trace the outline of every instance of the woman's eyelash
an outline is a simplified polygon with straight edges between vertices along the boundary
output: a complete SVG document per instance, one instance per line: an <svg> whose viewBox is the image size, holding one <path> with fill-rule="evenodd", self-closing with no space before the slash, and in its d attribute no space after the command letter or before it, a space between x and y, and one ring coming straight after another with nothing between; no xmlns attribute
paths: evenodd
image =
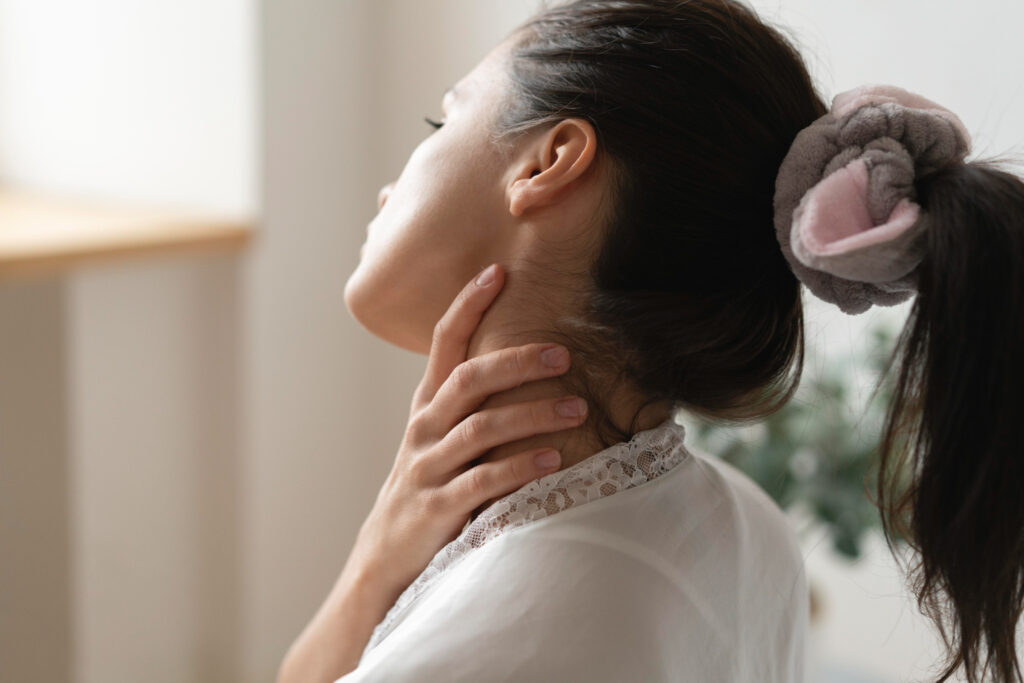
<svg viewBox="0 0 1024 683"><path fill-rule="evenodd" d="M428 117L424 117L424 120L431 126L436 129L440 129L444 124L444 122L438 122L433 120Z"/></svg>

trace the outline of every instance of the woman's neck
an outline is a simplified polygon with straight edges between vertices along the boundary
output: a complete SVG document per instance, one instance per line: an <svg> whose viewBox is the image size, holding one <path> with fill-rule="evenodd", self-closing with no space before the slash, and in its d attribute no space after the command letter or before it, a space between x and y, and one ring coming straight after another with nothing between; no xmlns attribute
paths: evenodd
<svg viewBox="0 0 1024 683"><path fill-rule="evenodd" d="M550 447L560 451L562 458L559 470L564 470L577 464L606 448L598 436L593 415L594 407L588 405L588 416L586 421L577 427L551 432L530 435L492 448L483 453L473 464L496 461L530 450ZM490 396L477 410L483 410L542 399L560 397L566 392L557 382L557 377L525 383L513 388ZM643 401L637 395L621 390L616 392L608 392L596 398L605 402L604 409L614 425L623 431L629 433L633 418ZM656 427L671 416L671 406L667 401L646 406L639 416L633 433ZM504 495L488 500L474 512L473 517Z"/></svg>

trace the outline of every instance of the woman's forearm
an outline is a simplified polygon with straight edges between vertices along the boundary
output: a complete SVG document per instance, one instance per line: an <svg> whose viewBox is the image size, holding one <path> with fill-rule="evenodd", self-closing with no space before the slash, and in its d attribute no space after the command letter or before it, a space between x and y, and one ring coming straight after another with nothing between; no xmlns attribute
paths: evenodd
<svg viewBox="0 0 1024 683"><path fill-rule="evenodd" d="M355 669L375 627L385 616L393 601L393 596L376 589L373 577L346 567L317 613L289 649L278 672L277 683L330 683Z"/></svg>

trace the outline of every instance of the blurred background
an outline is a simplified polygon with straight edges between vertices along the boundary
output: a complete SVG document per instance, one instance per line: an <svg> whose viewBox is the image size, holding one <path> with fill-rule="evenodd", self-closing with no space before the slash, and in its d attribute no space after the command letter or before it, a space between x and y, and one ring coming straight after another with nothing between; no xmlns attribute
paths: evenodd
<svg viewBox="0 0 1024 683"><path fill-rule="evenodd" d="M401 442L412 392L422 375L426 359L373 338L350 317L341 298L382 185L398 176L410 151L429 131L422 117L439 115L441 94L538 6L537 0L0 0L0 242L19 231L14 205L31 194L118 206L160 207L157 218L181 211L230 218L250 235L229 245L200 238L175 246L174 234L144 248L96 248L19 272L20 251L0 264L0 680L97 682L272 681L285 651L332 587ZM877 429L878 406L868 402L879 352L888 353L910 304L849 317L807 295L808 357L802 394L775 421L740 433L687 422L692 447L737 461L785 506L800 534L816 604L809 647L808 681L834 683L911 681L925 677L939 654L937 635L918 612L861 496ZM923 94L957 112L974 136L974 157L1020 149L1024 116L1024 4L1004 0L911 2L891 0L756 0L752 5L800 43L824 98L866 82L892 83ZM50 222L67 239L79 229L73 210Z"/></svg>

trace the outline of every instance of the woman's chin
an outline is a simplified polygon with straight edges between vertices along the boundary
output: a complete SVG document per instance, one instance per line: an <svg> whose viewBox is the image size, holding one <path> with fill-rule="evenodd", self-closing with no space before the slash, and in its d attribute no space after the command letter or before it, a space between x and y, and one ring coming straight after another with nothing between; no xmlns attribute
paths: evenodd
<svg viewBox="0 0 1024 683"><path fill-rule="evenodd" d="M350 275L345 284L343 292L343 297L346 307L354 318L362 324L362 320L361 311L364 307L361 301L363 297L361 293L363 277L363 262L361 259Z"/></svg>
<svg viewBox="0 0 1024 683"><path fill-rule="evenodd" d="M425 341L411 329L396 328L396 324L409 321L409 316L388 309L383 305L378 292L364 279L361 267L357 267L345 284L343 296L346 307L353 318L370 334L396 347L418 354L428 354L430 349L430 339Z"/></svg>

